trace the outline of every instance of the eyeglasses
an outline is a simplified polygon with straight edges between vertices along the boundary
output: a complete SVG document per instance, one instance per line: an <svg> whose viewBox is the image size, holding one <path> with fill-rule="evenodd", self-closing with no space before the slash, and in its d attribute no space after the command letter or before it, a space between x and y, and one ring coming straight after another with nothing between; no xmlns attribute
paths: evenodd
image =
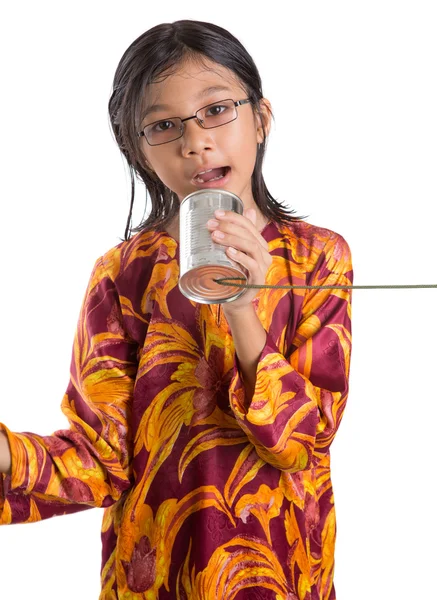
<svg viewBox="0 0 437 600"><path fill-rule="evenodd" d="M137 132L138 137L144 136L148 144L152 146L164 144L178 139L183 136L185 128L184 122L195 118L201 127L206 129L219 127L237 119L238 114L236 108L237 107L251 102L249 98L237 101L230 99L226 99L206 106L199 109L193 116L182 119L178 117L172 117L162 120L153 122L147 125L139 132Z"/></svg>

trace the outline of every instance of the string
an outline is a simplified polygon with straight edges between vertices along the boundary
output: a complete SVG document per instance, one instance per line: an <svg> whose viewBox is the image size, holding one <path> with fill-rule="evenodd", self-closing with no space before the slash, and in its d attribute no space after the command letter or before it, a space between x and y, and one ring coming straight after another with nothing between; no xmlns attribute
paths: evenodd
<svg viewBox="0 0 437 600"><path fill-rule="evenodd" d="M233 281L244 281L244 278L221 278L212 280L220 285L228 285L241 288L266 289L343 289L347 290L352 289L398 289L437 288L437 284L422 284L414 285L416 284L396 285L370 285L366 286L362 285L338 285L334 286L328 285L323 286L301 285L261 285L242 283L227 283Z"/></svg>

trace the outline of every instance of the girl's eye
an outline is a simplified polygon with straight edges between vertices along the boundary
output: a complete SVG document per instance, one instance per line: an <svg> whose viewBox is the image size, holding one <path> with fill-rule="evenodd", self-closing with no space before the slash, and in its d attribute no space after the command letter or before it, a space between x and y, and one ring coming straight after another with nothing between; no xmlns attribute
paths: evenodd
<svg viewBox="0 0 437 600"><path fill-rule="evenodd" d="M164 132L171 128L175 126L173 122L166 120L168 121L163 121L159 122L154 125L154 130L159 133Z"/></svg>
<svg viewBox="0 0 437 600"><path fill-rule="evenodd" d="M227 110L228 106L222 105L217 104L210 107L206 113L206 116L218 116L220 115Z"/></svg>

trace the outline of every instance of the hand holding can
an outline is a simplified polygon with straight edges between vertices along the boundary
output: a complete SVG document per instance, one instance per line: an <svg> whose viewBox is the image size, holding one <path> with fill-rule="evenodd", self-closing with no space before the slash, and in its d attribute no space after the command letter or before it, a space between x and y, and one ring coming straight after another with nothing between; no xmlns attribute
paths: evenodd
<svg viewBox="0 0 437 600"><path fill-rule="evenodd" d="M210 219L214 219L215 210L232 211L243 215L244 205L240 198L233 193L220 189L210 189L197 191L185 197L181 202L179 222L180 232L179 238L180 250L180 270L179 287L182 293L190 299L200 303L211 304L230 302L238 298L246 292L246 288L240 288L218 284L213 280L223 278L239 278L243 284L247 282L247 270L229 257L226 251L226 247L212 239L207 223Z"/></svg>

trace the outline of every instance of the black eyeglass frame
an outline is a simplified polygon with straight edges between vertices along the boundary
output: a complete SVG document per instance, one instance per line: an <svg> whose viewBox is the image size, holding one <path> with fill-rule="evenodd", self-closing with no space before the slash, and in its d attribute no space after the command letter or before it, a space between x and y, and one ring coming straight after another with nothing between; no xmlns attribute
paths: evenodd
<svg viewBox="0 0 437 600"><path fill-rule="evenodd" d="M179 139L183 136L185 129L184 122L195 118L200 126L205 129L210 129L220 127L229 123L237 119L238 115L238 111L236 111L236 116L225 123L211 127L205 127L202 120L197 116L199 112L210 106L218 105L222 102L233 101L235 109L237 107L251 102L252 101L248 98L236 101L230 98L211 103L202 107L196 111L195 115L182 119L179 117L169 117L152 122L144 126L142 130L136 133L138 137L144 136L147 143L151 146L156 146L170 143ZM146 137L144 132L145 128L163 121L169 121L173 119L178 119L181 121L180 134L179 136L167 142L162 142L158 144L151 144Z"/></svg>

